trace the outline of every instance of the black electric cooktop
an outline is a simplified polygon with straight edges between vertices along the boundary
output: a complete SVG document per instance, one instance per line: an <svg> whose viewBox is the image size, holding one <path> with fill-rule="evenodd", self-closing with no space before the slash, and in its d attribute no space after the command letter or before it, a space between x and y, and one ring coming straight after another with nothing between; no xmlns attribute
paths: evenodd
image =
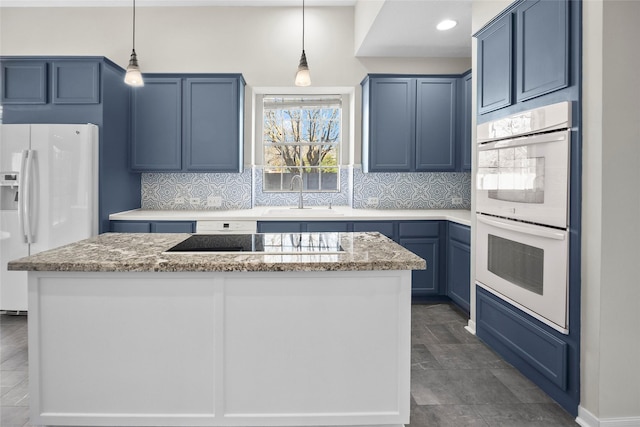
<svg viewBox="0 0 640 427"><path fill-rule="evenodd" d="M180 253L227 252L276 253L282 254L289 253L327 253L344 252L340 244L340 233L285 233L281 234L251 234L193 235L165 252Z"/></svg>

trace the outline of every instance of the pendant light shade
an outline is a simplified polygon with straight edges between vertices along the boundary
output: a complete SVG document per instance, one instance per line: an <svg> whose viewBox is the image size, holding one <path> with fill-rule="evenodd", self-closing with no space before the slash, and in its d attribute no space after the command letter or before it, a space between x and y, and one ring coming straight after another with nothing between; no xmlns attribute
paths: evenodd
<svg viewBox="0 0 640 427"><path fill-rule="evenodd" d="M305 19L304 8L305 2L303 0L302 15L302 52L300 60L295 78L295 86L309 86L311 83L309 69L308 65L304 45L305 25Z"/></svg>
<svg viewBox="0 0 640 427"><path fill-rule="evenodd" d="M138 64L137 55L135 51L135 25L136 21L135 16L135 0L133 0L133 35L132 52L130 58L129 63L127 67L125 76L124 81L128 85L137 87L144 86L144 83L140 69Z"/></svg>

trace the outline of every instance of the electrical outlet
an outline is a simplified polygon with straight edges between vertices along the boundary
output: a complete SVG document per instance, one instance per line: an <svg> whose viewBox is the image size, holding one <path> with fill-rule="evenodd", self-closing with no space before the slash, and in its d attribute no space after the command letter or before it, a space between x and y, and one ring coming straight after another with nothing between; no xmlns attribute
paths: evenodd
<svg viewBox="0 0 640 427"><path fill-rule="evenodd" d="M181 205L185 203L185 201L183 197L175 197L174 202L175 205Z"/></svg>
<svg viewBox="0 0 640 427"><path fill-rule="evenodd" d="M459 205L463 204L463 199L460 197L452 197L451 202L451 203L455 205Z"/></svg>
<svg viewBox="0 0 640 427"><path fill-rule="evenodd" d="M369 206L374 207L378 206L379 202L379 198L375 197L371 197L367 198L367 203L365 203Z"/></svg>
<svg viewBox="0 0 640 427"><path fill-rule="evenodd" d="M199 205L200 203L200 198L196 197L191 197L190 200L190 204L193 205Z"/></svg>
<svg viewBox="0 0 640 427"><path fill-rule="evenodd" d="M222 205L222 197L216 196L211 196L207 198L207 206L212 207L221 207Z"/></svg>

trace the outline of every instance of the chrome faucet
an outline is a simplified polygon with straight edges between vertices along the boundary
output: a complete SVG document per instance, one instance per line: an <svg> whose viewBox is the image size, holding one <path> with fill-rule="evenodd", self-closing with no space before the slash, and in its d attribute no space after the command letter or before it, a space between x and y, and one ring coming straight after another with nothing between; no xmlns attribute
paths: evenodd
<svg viewBox="0 0 640 427"><path fill-rule="evenodd" d="M291 181L290 190L293 190L294 186L294 182L297 178L299 181L299 194L298 209L302 209L304 208L303 203L303 181L301 173L300 175L296 175L292 177Z"/></svg>

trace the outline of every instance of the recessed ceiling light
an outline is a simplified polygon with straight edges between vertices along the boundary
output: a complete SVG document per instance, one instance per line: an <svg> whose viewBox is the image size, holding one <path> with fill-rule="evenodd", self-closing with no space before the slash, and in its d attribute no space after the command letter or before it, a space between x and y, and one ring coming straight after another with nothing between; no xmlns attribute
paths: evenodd
<svg viewBox="0 0 640 427"><path fill-rule="evenodd" d="M436 28L441 31L443 31L448 30L453 28L457 25L457 21L453 20L446 19L438 23Z"/></svg>

